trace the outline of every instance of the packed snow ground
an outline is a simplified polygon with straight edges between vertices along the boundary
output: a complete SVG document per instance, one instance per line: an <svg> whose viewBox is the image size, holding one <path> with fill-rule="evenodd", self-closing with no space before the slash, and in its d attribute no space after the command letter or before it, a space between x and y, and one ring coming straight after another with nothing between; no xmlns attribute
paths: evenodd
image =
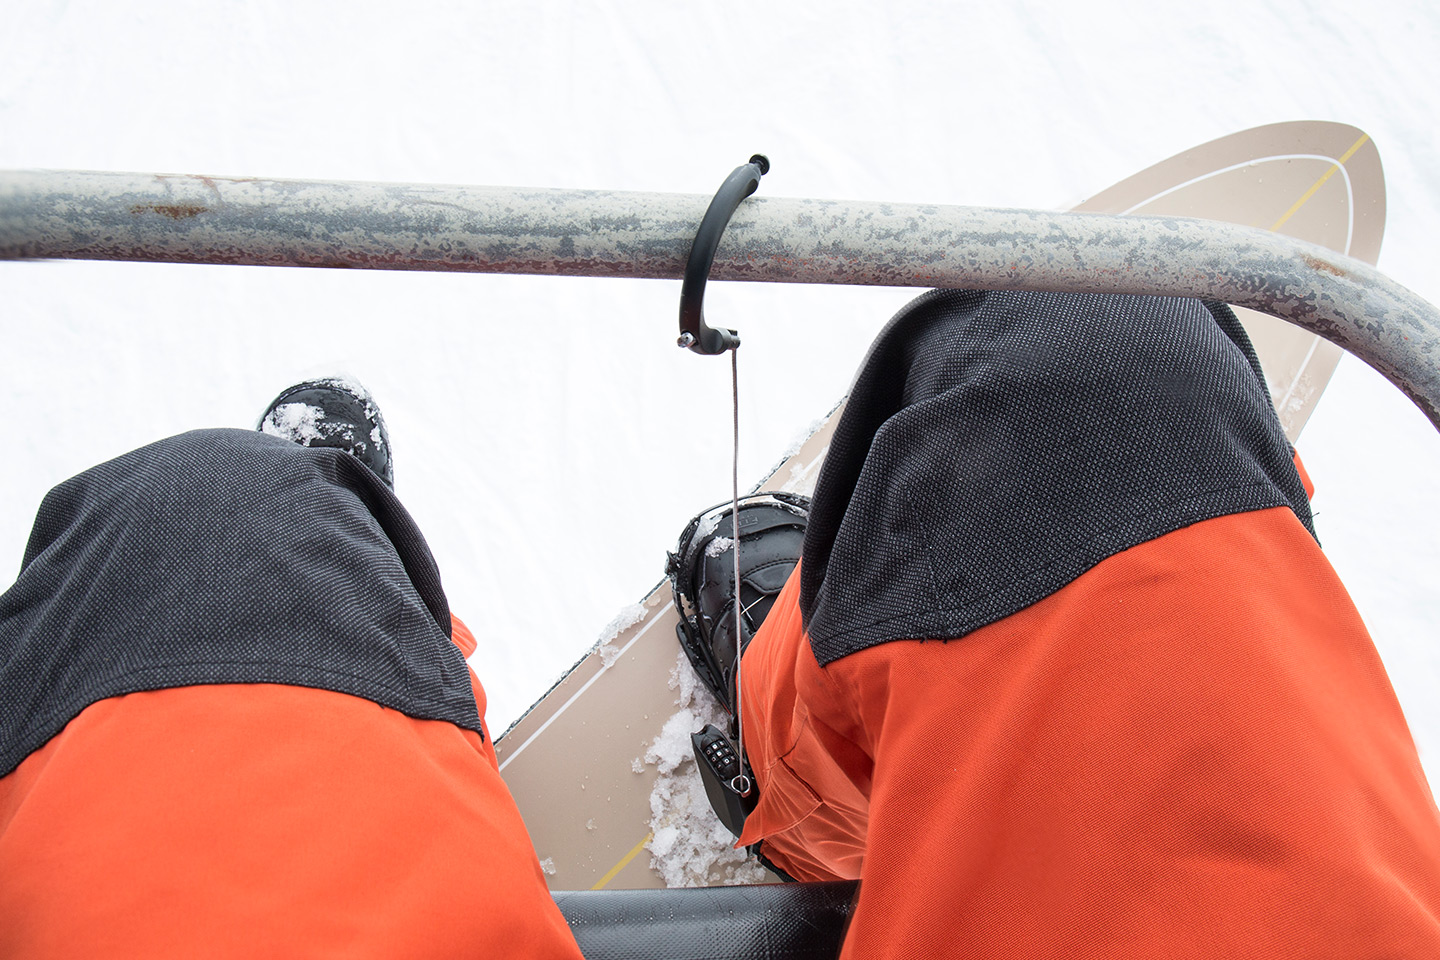
<svg viewBox="0 0 1440 960"><path fill-rule="evenodd" d="M0 40L0 168L73 168L711 193L731 168L759 149L774 161L764 194L1047 208L1071 204L1162 158L1238 129L1286 119L1330 119L1356 124L1374 136L1386 167L1391 204L1381 269L1433 302L1440 302L1440 148L1433 112L1440 76L1440 7L1388 1L1364 12L1337 0L1200 3L791 3L766 10L642 1L435 2L415 9L371 2L33 2L9 7ZM481 642L473 663L488 687L491 728L503 729L593 642L606 623L659 580L664 552L694 512L728 496L729 365L674 349L678 283L70 262L0 264L0 409L5 425L5 467L0 472L0 556L16 568L34 511L47 487L94 463L168 434L209 425L249 426L279 388L305 377L345 372L366 382L385 411L396 447L397 488L429 535L453 603ZM1348 358L1299 445L1320 490L1315 503L1322 540L1373 630L1432 773L1440 767L1440 644L1436 644L1440 437L1397 391ZM709 319L742 330L742 478L753 479L842 394L874 331L916 291L711 284Z"/></svg>

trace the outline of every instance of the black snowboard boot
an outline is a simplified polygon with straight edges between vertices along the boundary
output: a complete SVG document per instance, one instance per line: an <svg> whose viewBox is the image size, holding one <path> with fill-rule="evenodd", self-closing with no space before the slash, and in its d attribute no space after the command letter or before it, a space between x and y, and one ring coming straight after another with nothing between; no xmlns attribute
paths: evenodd
<svg viewBox="0 0 1440 960"><path fill-rule="evenodd" d="M680 620L676 628L679 642L700 678L733 716L735 712L735 672L737 653L742 652L757 631L800 558L810 499L796 494L768 493L744 497L739 500L740 582L736 589L733 550L734 536L730 501L714 507L693 519L682 534L676 552L668 555L667 571ZM740 637L736 637L735 610L737 600L741 608Z"/></svg>
<svg viewBox="0 0 1440 960"><path fill-rule="evenodd" d="M736 690L738 658L753 638L800 559L809 508L809 498L793 494L775 493L747 496L738 502L738 513L728 501L695 517L682 533L676 552L668 555L667 570L679 619L676 630L681 646L700 679L732 715L729 732L708 725L691 738L702 783L717 817L737 838L742 834L745 820L758 803L758 791L740 735ZM736 583L735 530L739 532L739 577ZM736 621L737 606L740 612L738 631ZM758 844L750 851L759 856Z"/></svg>
<svg viewBox="0 0 1440 960"><path fill-rule="evenodd" d="M367 390L357 382L339 378L324 378L294 385L281 392L267 407L256 426L258 431L306 446L339 448L353 454L393 489L393 470L389 435L382 415Z"/></svg>

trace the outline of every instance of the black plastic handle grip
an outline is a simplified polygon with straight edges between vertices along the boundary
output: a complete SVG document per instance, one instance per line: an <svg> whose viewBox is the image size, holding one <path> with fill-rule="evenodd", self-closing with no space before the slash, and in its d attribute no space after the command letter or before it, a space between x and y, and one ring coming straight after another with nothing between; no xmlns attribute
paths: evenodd
<svg viewBox="0 0 1440 960"><path fill-rule="evenodd" d="M721 236L740 203L757 189L761 177L771 169L768 159L757 153L745 164L735 169L723 183L712 200L702 220L688 258L682 285L679 321L680 329L679 345L705 355L715 355L738 346L740 341L736 331L712 328L706 325L703 314L704 291Z"/></svg>

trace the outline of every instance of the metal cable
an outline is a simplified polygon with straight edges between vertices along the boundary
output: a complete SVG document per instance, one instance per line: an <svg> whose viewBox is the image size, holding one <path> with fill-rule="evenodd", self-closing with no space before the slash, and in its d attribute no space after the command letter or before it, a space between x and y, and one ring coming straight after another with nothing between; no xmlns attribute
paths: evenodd
<svg viewBox="0 0 1440 960"><path fill-rule="evenodd" d="M738 511L738 471L740 422L738 403L738 342L730 350L732 362L732 405L733 427L732 466L732 552L734 576L734 596L736 651L734 668L735 688L735 714L737 729L737 751L740 772L731 780L731 786L739 796L747 797L754 787L745 771L744 729L741 699L741 664L744 647L742 598L741 594L740 535Z"/></svg>

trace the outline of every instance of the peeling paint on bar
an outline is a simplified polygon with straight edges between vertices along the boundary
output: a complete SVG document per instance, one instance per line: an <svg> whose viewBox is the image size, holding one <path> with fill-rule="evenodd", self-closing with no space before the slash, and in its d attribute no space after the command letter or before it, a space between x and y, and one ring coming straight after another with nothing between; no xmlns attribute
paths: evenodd
<svg viewBox="0 0 1440 960"><path fill-rule="evenodd" d="M1266 231L1200 220L754 196L742 204L724 235L710 276L716 280L1041 290L1208 297L1275 315L1321 335L1364 359L1403 390L1440 428L1440 312L1361 261ZM519 188L331 182L63 171L0 172L0 258L62 258L678 279L709 196Z"/></svg>

